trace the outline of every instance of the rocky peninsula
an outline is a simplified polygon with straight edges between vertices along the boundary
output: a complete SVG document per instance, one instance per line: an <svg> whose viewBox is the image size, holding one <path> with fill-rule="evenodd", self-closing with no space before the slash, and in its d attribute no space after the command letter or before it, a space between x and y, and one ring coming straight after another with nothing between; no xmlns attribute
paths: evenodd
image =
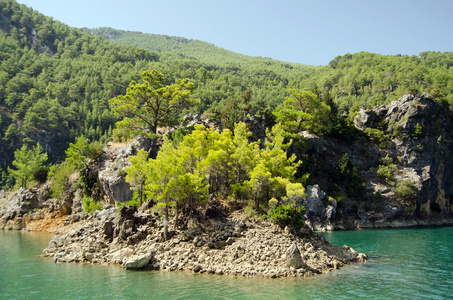
<svg viewBox="0 0 453 300"><path fill-rule="evenodd" d="M32 189L22 189L9 193L0 191L0 229L43 230L57 233L43 253L57 262L74 262L123 265L126 269L171 270L189 270L194 272L251 276L281 277L286 276L306 276L330 271L351 262L366 261L366 256L346 246L334 247L311 231L444 225L453 225L452 204L453 121L451 113L425 94L420 96L407 95L389 104L359 111L354 120L355 127L362 132L352 144L303 132L306 146L303 150L293 148L289 150L300 157L304 156L311 171L311 182L320 183L306 186L306 196L303 201L305 228L299 231L287 227L281 228L267 220L252 217L229 201L212 197L204 210L193 216L180 218L178 224L170 220L170 237L165 241L163 234L164 223L151 205L144 205L139 210L125 206L119 212L115 203L124 203L132 199L132 193L123 171L129 164L129 157L141 149L156 151L147 140L137 139L130 143L108 143L104 148L101 160L90 164L90 175L98 180L98 192L104 208L91 215L83 211L82 197L79 191L70 189L62 200L53 199L48 184ZM360 200L335 198L326 194L322 189L330 189L330 177L346 152L363 181L367 197ZM251 117L246 122L254 140L265 139L266 123ZM396 185L404 181L409 182L416 196L406 201L399 196ZM190 125L218 126L196 116L188 116L185 121ZM385 167L393 170L388 178L379 175L379 170ZM384 157L387 165L382 163Z"/></svg>
<svg viewBox="0 0 453 300"><path fill-rule="evenodd" d="M219 202L213 202L210 207L215 207L214 216L211 209L210 217L205 215L186 219L176 230L170 232L170 239L164 241L163 224L155 215L137 211L135 207L123 207L117 214L117 209L113 207L98 211L85 220L81 221L66 233L54 236L49 245L44 251L44 256L53 258L57 262L73 262L122 265L127 269L137 269L179 271L188 271L221 275L281 277L294 276L308 276L327 272L341 267L351 262L364 262L367 258L365 254L359 253L347 246L341 247L331 245L321 236L317 236L307 229L295 232L287 227L283 229L269 222L252 222L240 210L226 216L224 206Z"/></svg>

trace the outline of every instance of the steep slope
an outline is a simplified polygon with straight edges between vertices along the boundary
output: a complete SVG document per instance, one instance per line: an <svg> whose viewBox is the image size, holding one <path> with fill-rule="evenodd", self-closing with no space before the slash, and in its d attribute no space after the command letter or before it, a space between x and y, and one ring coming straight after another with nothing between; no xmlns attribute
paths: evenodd
<svg viewBox="0 0 453 300"><path fill-rule="evenodd" d="M118 46L63 24L11 0L1 0L0 5L0 165L0 187L12 184L5 171L13 159L14 151L24 144L35 145L38 141L48 153L51 162L61 159L69 142L73 142L75 137L83 134L91 140L99 139L109 134L117 118L108 109L108 99L124 92L130 81L139 78L140 72L148 63L157 60L157 54L130 46Z"/></svg>

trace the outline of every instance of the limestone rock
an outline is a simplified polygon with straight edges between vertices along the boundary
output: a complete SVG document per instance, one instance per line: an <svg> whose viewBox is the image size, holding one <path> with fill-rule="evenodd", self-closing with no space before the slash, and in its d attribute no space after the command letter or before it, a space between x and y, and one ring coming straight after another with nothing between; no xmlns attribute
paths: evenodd
<svg viewBox="0 0 453 300"><path fill-rule="evenodd" d="M122 249L106 255L107 260L112 263L117 264L121 264L126 259L127 261L127 258L132 256L134 252L132 248L122 248Z"/></svg>
<svg viewBox="0 0 453 300"><path fill-rule="evenodd" d="M306 189L307 196L304 202L305 208L306 208L305 215L306 218L311 220L318 217L319 220L323 220L325 215L325 207L322 201L326 194L320 189L319 185L309 185Z"/></svg>
<svg viewBox="0 0 453 300"><path fill-rule="evenodd" d="M286 265L289 267L293 267L293 268L297 269L301 268L304 264L299 250L297 246L298 245L292 244L287 250L285 254Z"/></svg>
<svg viewBox="0 0 453 300"><path fill-rule="evenodd" d="M133 270L140 269L146 266L149 262L151 258L151 255L147 254L142 254L144 255L136 255L126 258L124 258L123 263L123 264L126 269Z"/></svg>

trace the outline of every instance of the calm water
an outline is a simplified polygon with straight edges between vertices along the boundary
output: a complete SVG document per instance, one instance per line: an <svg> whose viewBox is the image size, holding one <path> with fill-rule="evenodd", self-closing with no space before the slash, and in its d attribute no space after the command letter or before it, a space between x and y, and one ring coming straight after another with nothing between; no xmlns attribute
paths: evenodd
<svg viewBox="0 0 453 300"><path fill-rule="evenodd" d="M328 274L308 278L256 279L199 274L159 272L142 272L126 271L119 267L72 264L55 264L52 260L39 257L51 237L46 234L0 230L0 299L103 299L107 298L142 299L356 299L360 298L377 299L453 299L453 227L436 228L385 230L370 230L324 233L325 237L333 243L339 245L347 244L359 251L367 253L371 259L366 264L354 264Z"/></svg>

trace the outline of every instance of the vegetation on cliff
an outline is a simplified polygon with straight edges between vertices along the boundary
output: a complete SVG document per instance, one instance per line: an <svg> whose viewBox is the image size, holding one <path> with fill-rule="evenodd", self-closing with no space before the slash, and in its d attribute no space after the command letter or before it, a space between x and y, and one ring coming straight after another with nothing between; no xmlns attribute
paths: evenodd
<svg viewBox="0 0 453 300"><path fill-rule="evenodd" d="M53 165L67 158L65 163L41 169L38 176L45 181L47 168L55 185L54 192L57 196L68 189L70 172L79 171L79 185L87 196L93 196L95 176L87 167L87 158L102 155L102 144L112 138L115 124L117 137L130 137L140 132L154 137L159 134L158 127L178 124L184 113L201 114L204 120L218 121L225 130L215 133L197 128L180 128L163 144L165 150L178 152L196 134L224 141L224 145L211 149L212 155L200 155L201 164L180 178L169 171L166 175L178 178L191 190L195 185L205 192L244 200L247 193L260 207L273 197L280 202L284 197L272 195L274 178L300 177L308 172L313 183L318 183L333 197L364 198L363 169L357 167L358 154L340 143L360 141L362 150L377 145L383 156L403 128L385 123L365 127L359 132L353 125L352 117L361 108L388 103L407 92L415 96L426 91L447 111L453 102L452 53L423 52L418 56L386 56L363 52L335 57L327 66L317 67L281 62L266 58L242 56L202 42L178 38L126 32L105 28L94 30L78 30L64 25L12 0L0 0L0 188L12 188L14 184L25 185L34 181L22 182L13 166L15 151L29 152L40 143ZM270 129L277 123L282 136L281 147L303 162L291 176L278 175L267 165L273 158L273 136L268 134L259 151L242 125L235 126L242 121L246 122L249 130L259 121ZM375 173L383 181L393 182L397 173L391 163L381 163ZM132 178L131 182L143 200L150 193L149 178ZM166 103L166 109L153 111L152 104L147 111L142 106L148 93L154 93L150 103ZM407 138L421 141L427 124L419 123ZM319 155L328 146L338 147L331 160L320 160ZM414 189L406 184L398 187L400 200L413 193ZM200 196L192 190L177 192L188 199ZM253 139L264 139L267 135L263 127L261 134ZM438 136L440 146L448 136ZM167 155L177 163L178 155ZM291 137L295 141L290 148L287 144ZM155 192L156 199L167 193ZM105 38L95 37L87 31Z"/></svg>

